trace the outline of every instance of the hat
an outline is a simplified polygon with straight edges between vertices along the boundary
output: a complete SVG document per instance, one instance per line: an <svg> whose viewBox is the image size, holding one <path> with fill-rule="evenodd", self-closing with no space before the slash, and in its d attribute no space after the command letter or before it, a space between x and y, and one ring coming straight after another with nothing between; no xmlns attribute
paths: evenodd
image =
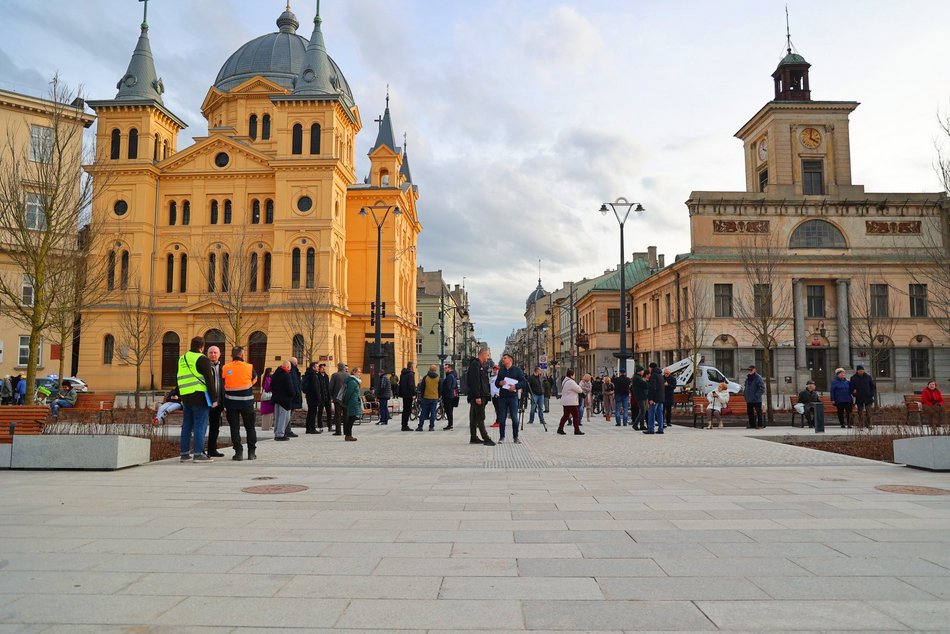
<svg viewBox="0 0 950 634"><path fill-rule="evenodd" d="M638 364L635 367L635 373L638 373L644 371L644 367L642 365Z"/></svg>
<svg viewBox="0 0 950 634"><path fill-rule="evenodd" d="M655 362L651 362L649 365L650 368L657 368L659 367L657 363Z"/></svg>
<svg viewBox="0 0 950 634"><path fill-rule="evenodd" d="M856 370L863 370L865 369L863 365L857 365L856 368Z"/></svg>
<svg viewBox="0 0 950 634"><path fill-rule="evenodd" d="M622 368L624 367L620 368L619 373L625 375L627 372L626 368Z"/></svg>
<svg viewBox="0 0 950 634"><path fill-rule="evenodd" d="M840 373L845 373L845 371L844 369L839 367L835 369L835 373L836 375Z"/></svg>

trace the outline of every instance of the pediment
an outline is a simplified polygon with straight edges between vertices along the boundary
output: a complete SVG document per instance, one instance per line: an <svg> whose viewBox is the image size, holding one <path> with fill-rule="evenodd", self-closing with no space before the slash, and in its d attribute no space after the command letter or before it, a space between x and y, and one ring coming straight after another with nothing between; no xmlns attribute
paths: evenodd
<svg viewBox="0 0 950 634"><path fill-rule="evenodd" d="M230 95L241 94L286 94L290 92L284 87L261 76L256 76L249 79L228 91Z"/></svg>
<svg viewBox="0 0 950 634"><path fill-rule="evenodd" d="M223 306L216 300L212 298L208 298L192 304L184 308L184 313L192 313L207 314L211 313L224 312Z"/></svg>
<svg viewBox="0 0 950 634"><path fill-rule="evenodd" d="M164 174L209 173L223 173L252 170L257 171L263 169L272 170L270 163L271 157L256 150L252 147L231 137L219 134L197 139L195 144L158 164ZM231 160L225 168L216 167L214 162L216 155L225 151Z"/></svg>

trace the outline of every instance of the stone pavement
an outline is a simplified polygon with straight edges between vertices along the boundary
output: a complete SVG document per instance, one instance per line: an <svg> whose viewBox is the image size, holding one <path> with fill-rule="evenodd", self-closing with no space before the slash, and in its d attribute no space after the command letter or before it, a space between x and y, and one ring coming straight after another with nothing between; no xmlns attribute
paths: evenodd
<svg viewBox="0 0 950 634"><path fill-rule="evenodd" d="M704 431L678 427L663 436L646 436L593 420L582 437L556 435L549 415L549 432L528 425L522 445L470 446L464 410L452 432L400 433L397 425L356 427L357 443L343 443L339 437L302 435L288 443L260 442L258 462L181 464L174 460L119 472L0 472L0 632L255 631L450 632L471 631L949 631L950 615L950 498L885 493L874 488L887 483L950 488L950 477L774 443L754 437L789 433L789 429ZM264 484L303 484L305 492L253 495L241 489Z"/></svg>

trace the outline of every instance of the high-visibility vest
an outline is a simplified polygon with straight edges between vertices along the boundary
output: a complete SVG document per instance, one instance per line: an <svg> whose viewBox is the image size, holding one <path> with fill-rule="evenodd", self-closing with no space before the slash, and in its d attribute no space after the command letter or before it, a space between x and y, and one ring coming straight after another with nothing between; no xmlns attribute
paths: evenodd
<svg viewBox="0 0 950 634"><path fill-rule="evenodd" d="M197 352L189 351L179 358L178 366L177 383L181 397L191 393L208 391L204 376L196 368L197 362L203 355Z"/></svg>
<svg viewBox="0 0 950 634"><path fill-rule="evenodd" d="M224 388L224 398L223 402L226 409L243 409L253 407L254 398L253 391L253 376L254 370L252 364L239 360L233 360L223 366L222 373Z"/></svg>

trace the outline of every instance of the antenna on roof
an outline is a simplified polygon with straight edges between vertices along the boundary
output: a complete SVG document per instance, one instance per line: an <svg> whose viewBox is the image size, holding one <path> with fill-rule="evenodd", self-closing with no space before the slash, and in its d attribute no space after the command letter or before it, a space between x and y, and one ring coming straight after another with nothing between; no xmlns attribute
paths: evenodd
<svg viewBox="0 0 950 634"><path fill-rule="evenodd" d="M388 110L389 106L389 102L390 98L389 91L389 85L387 82L386 91L386 107Z"/></svg>
<svg viewBox="0 0 950 634"><path fill-rule="evenodd" d="M788 6L786 3L785 7L786 19L787 48L787 53L791 55L792 47L790 37L789 17Z"/></svg>

